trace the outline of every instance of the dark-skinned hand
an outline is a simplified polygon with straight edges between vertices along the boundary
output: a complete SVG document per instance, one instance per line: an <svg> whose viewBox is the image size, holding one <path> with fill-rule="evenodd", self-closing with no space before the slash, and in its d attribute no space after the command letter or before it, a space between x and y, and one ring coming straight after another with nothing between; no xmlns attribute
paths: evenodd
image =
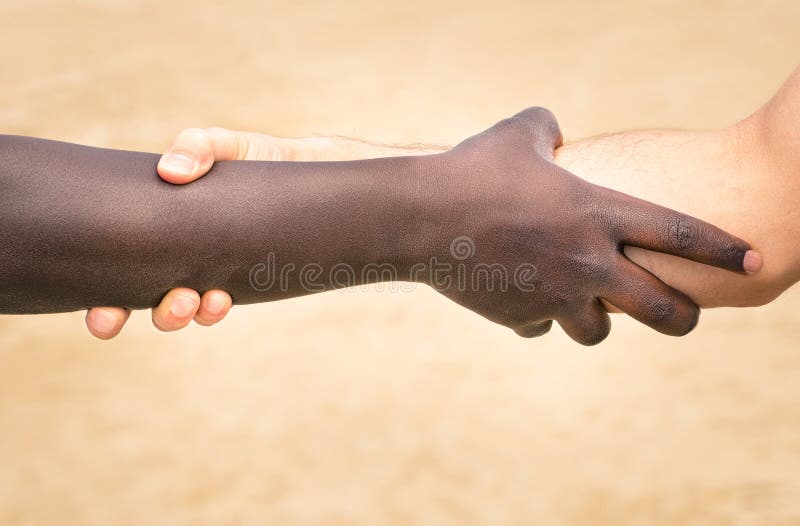
<svg viewBox="0 0 800 526"><path fill-rule="evenodd" d="M585 181L552 163L554 149L561 145L561 135L554 116L543 108L530 108L457 145L452 151L433 156L446 175L437 177L430 194L440 201L441 214L432 221L430 254L451 267L437 277L426 270L425 281L454 301L529 338L546 333L555 319L575 341L591 346L603 340L610 331L609 315L600 300L606 301L661 333L678 336L687 334L698 322L699 310L692 300L627 259L622 246L631 245L671 254L741 273L749 244L709 224L683 214Z"/></svg>

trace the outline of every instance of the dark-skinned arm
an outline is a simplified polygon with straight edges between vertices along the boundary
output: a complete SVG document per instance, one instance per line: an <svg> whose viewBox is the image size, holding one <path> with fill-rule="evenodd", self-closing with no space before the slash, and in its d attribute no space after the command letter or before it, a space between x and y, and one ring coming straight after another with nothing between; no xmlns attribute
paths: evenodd
<svg viewBox="0 0 800 526"><path fill-rule="evenodd" d="M698 310L691 300L627 260L620 249L626 244L666 252L741 273L749 245L701 221L583 181L553 164L552 153L561 141L556 122L547 110L531 109L503 121L443 154L340 162L303 163L234 161L217 163L209 175L189 186L172 186L156 176L157 155L92 148L44 140L10 136L0 137L0 313L48 313L105 305L139 308L154 307L169 289L180 286L198 290L228 290L237 304L276 300L334 288L385 279L414 280L432 285L455 301L526 336L542 334L555 319L580 343L595 343L607 335L610 321L599 300L605 299L661 332L682 335L696 325ZM501 268L506 272L506 286L490 280L484 276ZM395 275L372 269L375 264L389 265ZM457 252L455 240L465 241L468 252ZM174 210L180 210L181 223L174 223Z"/></svg>

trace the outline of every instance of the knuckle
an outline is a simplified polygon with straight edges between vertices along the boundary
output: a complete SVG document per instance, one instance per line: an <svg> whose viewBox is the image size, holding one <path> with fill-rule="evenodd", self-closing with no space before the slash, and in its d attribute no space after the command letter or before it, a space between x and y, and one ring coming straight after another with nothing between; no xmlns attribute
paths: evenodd
<svg viewBox="0 0 800 526"><path fill-rule="evenodd" d="M597 283L608 283L612 281L616 272L616 267L609 256L612 251L604 251L600 249L588 246L578 248L571 256L570 261L571 271L576 275L591 277L592 282Z"/></svg>
<svg viewBox="0 0 800 526"><path fill-rule="evenodd" d="M684 250L692 248L696 246L698 237L698 225L696 221L684 215L677 215L669 221L667 226L668 230L668 241L670 248Z"/></svg>
<svg viewBox="0 0 800 526"><path fill-rule="evenodd" d="M677 306L674 298L667 296L662 296L649 301L644 312L644 317L656 326L664 326L671 322L676 317L677 311Z"/></svg>
<svg viewBox="0 0 800 526"><path fill-rule="evenodd" d="M627 220L624 210L618 207L615 198L603 188L592 187L585 191L574 192L573 201L569 204L576 212L575 219L577 224L581 225L584 229L588 227L592 228L592 234L602 232L606 238L616 240L619 236L620 228Z"/></svg>
<svg viewBox="0 0 800 526"><path fill-rule="evenodd" d="M243 160L251 160L251 153L258 155L258 152L253 151L249 138L243 134L236 134L233 142L235 145L235 152L233 156L234 159Z"/></svg>
<svg viewBox="0 0 800 526"><path fill-rule="evenodd" d="M208 141L208 145L225 145L235 139L236 133L226 128L218 127L211 127L204 130L204 134Z"/></svg>
<svg viewBox="0 0 800 526"><path fill-rule="evenodd" d="M209 152L215 157L217 161L224 160L245 160L250 159L251 148L250 141L251 134L244 132L240 132L220 127L213 127L206 130L208 139L206 144Z"/></svg>

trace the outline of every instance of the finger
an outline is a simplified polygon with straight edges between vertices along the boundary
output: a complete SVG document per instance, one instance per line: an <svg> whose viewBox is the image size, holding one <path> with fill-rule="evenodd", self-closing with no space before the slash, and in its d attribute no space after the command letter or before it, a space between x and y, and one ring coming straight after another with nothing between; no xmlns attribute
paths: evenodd
<svg viewBox="0 0 800 526"><path fill-rule="evenodd" d="M288 143L283 139L262 134L234 131L221 128L210 128L206 129L190 128L181 132L159 161L157 168L159 175L165 180L174 184L185 184L193 181L206 174L216 161L239 160L287 160Z"/></svg>
<svg viewBox="0 0 800 526"><path fill-rule="evenodd" d="M687 334L697 325L700 310L690 298L681 292L668 286L646 270L623 257L619 257L620 271L613 285L613 290L605 291L604 296L609 302L637 320L662 333L673 336L682 336Z"/></svg>
<svg viewBox="0 0 800 526"><path fill-rule="evenodd" d="M546 320L548 321L533 322L514 329L515 333L520 336L526 338L532 338L541 336L549 332L552 326L552 320Z"/></svg>
<svg viewBox="0 0 800 526"><path fill-rule="evenodd" d="M94 336L100 339L107 340L116 337L124 326L130 315L130 311L126 309L115 307L99 307L88 310L85 318L85 322L90 333Z"/></svg>
<svg viewBox="0 0 800 526"><path fill-rule="evenodd" d="M612 217L619 235L618 242L623 245L632 245L647 249L670 254L732 271L754 274L760 270L762 263L760 254L752 249L748 243L726 232L715 226L693 217L624 194L608 190L614 194L614 210Z"/></svg>
<svg viewBox="0 0 800 526"><path fill-rule="evenodd" d="M179 330L187 326L193 319L200 305L200 297L197 292L186 288L177 288L168 292L164 297L159 305L152 310L152 322L159 330L167 332Z"/></svg>
<svg viewBox="0 0 800 526"><path fill-rule="evenodd" d="M194 319L199 325L209 326L217 323L224 318L232 307L232 299L228 293L220 290L211 290L203 294L200 301L200 305Z"/></svg>
<svg viewBox="0 0 800 526"><path fill-rule="evenodd" d="M582 345L591 346L598 344L604 340L610 333L611 323L608 313L602 306L598 300L594 300L582 308L577 312L573 313L568 317L558 319L559 324L568 336Z"/></svg>
<svg viewBox="0 0 800 526"><path fill-rule="evenodd" d="M190 128L180 132L176 138L160 159L157 168L159 176L166 181L175 184L185 184L191 182L204 175L209 171L215 160L215 149L208 131L196 128Z"/></svg>

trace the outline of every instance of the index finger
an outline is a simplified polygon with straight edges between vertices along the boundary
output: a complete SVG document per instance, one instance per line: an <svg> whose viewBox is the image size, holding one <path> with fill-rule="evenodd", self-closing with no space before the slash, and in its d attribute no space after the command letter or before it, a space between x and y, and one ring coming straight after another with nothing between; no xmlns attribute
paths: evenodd
<svg viewBox="0 0 800 526"><path fill-rule="evenodd" d="M614 193L612 217L618 237L617 241L622 245L630 245L677 256L731 271L755 275L761 268L762 262L761 254L751 248L749 243L709 223L683 213L630 196L609 190Z"/></svg>

